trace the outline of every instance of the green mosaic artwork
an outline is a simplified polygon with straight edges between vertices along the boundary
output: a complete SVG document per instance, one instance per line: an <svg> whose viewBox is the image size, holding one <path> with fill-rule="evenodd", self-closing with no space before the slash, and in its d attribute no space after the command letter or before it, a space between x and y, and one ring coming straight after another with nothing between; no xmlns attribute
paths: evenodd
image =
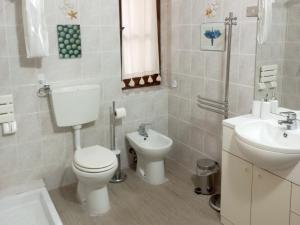
<svg viewBox="0 0 300 225"><path fill-rule="evenodd" d="M80 58L81 56L81 40L80 29L80 25L58 25L57 28L58 41L59 57L62 59Z"/></svg>

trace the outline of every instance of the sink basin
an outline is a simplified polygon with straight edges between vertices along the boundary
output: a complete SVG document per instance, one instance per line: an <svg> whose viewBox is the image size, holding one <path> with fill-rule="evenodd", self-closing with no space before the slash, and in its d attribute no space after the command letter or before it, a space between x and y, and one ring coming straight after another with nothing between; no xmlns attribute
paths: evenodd
<svg viewBox="0 0 300 225"><path fill-rule="evenodd" d="M148 137L141 136L138 132L133 132L126 135L127 139L132 147L134 148L137 154L137 168L136 172L144 181L153 185L158 185L163 183L167 181L165 177L164 160L167 154L171 149L173 142L170 138L151 129L147 129Z"/></svg>
<svg viewBox="0 0 300 225"><path fill-rule="evenodd" d="M278 125L276 121L267 120L267 121L262 120L258 120L235 126L235 138L237 142L239 148L242 153L252 162L258 166L262 168L269 169L284 169L292 166L296 164L300 159L300 130L289 131L284 129L282 126Z"/></svg>

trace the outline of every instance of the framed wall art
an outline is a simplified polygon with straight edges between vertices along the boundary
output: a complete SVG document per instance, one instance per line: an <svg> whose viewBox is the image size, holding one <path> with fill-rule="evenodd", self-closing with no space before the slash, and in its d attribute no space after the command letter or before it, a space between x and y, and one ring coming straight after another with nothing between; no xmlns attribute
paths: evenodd
<svg viewBox="0 0 300 225"><path fill-rule="evenodd" d="M64 59L81 58L81 42L80 25L57 25L58 44L59 54L59 58Z"/></svg>
<svg viewBox="0 0 300 225"><path fill-rule="evenodd" d="M201 25L201 50L216 51L224 51L225 49L225 35L226 37L225 30L225 24L223 23L205 23Z"/></svg>

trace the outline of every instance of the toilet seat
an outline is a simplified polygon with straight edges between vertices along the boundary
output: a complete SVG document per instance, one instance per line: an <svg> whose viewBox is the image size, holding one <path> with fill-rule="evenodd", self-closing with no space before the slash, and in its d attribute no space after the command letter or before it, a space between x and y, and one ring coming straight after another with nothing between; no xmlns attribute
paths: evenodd
<svg viewBox="0 0 300 225"><path fill-rule="evenodd" d="M75 151L73 165L79 170L83 172L90 173L98 173L107 171L115 167L115 163L117 162L117 159L114 153L110 150L101 146L95 145L97 146L92 146L80 149Z"/></svg>

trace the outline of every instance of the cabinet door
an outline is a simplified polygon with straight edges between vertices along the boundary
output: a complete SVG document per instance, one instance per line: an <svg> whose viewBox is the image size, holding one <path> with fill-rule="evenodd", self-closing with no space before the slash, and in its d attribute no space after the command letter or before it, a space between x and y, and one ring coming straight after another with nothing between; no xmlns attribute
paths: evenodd
<svg viewBox="0 0 300 225"><path fill-rule="evenodd" d="M291 183L276 176L264 170L254 167L253 172L253 183L252 202L251 217L252 225L289 225L290 204L291 188Z"/></svg>
<svg viewBox="0 0 300 225"><path fill-rule="evenodd" d="M222 157L222 176L221 199L221 215L235 225L250 225L251 196L252 172L252 165L247 162L224 151L223 150Z"/></svg>
<svg viewBox="0 0 300 225"><path fill-rule="evenodd" d="M291 205L291 211L295 212L296 214L300 215L300 186L298 185L292 184L292 188Z"/></svg>
<svg viewBox="0 0 300 225"><path fill-rule="evenodd" d="M299 225L300 223L300 216L294 213L291 213L290 224L291 225Z"/></svg>

